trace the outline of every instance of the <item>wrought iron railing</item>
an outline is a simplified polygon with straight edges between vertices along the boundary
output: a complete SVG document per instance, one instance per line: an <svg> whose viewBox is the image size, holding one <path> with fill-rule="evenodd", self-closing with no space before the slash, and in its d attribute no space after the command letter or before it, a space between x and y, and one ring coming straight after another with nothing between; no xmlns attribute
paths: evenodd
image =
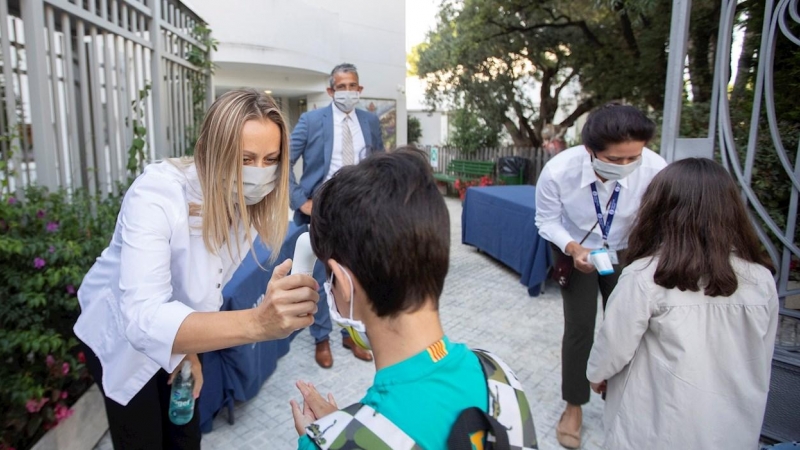
<svg viewBox="0 0 800 450"><path fill-rule="evenodd" d="M731 53L736 22L738 0L722 0L715 66L713 91L708 133L706 138L683 139L679 137L680 110L683 102L684 64L691 0L674 0L670 44L670 60L662 136L662 154L669 161L688 156L719 157L721 161L735 177L750 208L761 239L777 270L776 279L782 307L781 314L800 320L800 311L783 307L787 296L800 295L800 289L793 287L790 278L793 258L800 258L800 248L795 240L798 223L798 200L800 196L800 145L796 151L793 163L780 132L775 107L775 95L792 95L792 92L778 92L773 82L776 38L783 37L800 46L800 38L791 32L790 21L800 24L799 0L768 0L764 2L764 24L761 33L761 45L757 54L758 62L746 148L737 142L734 135L728 86L731 69ZM779 173L771 175L790 185L790 197L785 222L781 224L772 216L754 188L753 182L754 164L759 153L763 156L765 152L774 152L780 162ZM759 144L759 127L765 115L768 124L771 149Z"/></svg>
<svg viewBox="0 0 800 450"><path fill-rule="evenodd" d="M760 47L755 56L758 62L752 92L752 101L744 99L745 105L751 106L749 121L738 108L735 121L728 86L731 69L731 55L739 0L722 0L714 72L714 81L707 138L681 139L678 132L683 101L684 68L692 0L674 0L670 41L670 55L662 132L662 153L669 161L689 156L718 157L739 183L762 242L777 269L776 280L781 306L781 314L772 366L772 376L762 432L768 439L783 441L800 440L800 422L797 417L796 409L800 396L800 310L785 307L787 299L800 294L792 265L800 256L797 239L798 203L800 196L800 141L793 162L781 131L797 125L777 116L776 95L786 96L795 94L785 86L775 86L777 39L788 39L789 43L781 41L783 51L799 52L800 39L792 30L800 26L800 0L767 0L755 3L750 7L764 8ZM763 178L769 178L775 187L788 188L788 205L777 205L780 210L777 214L765 205L765 197L771 194L764 187ZM757 174L753 170L773 158L778 158ZM764 138L764 129L768 130L768 139Z"/></svg>

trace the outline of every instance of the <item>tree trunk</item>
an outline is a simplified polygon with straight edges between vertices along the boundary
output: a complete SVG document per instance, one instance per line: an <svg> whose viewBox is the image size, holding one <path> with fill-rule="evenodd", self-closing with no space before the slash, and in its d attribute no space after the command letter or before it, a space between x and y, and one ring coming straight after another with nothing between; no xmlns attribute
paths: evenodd
<svg viewBox="0 0 800 450"><path fill-rule="evenodd" d="M504 126L506 130L509 134L512 139L514 146L521 147L535 147L537 146L531 139L526 137L514 123L509 119L504 122Z"/></svg>
<svg viewBox="0 0 800 450"><path fill-rule="evenodd" d="M731 99L735 102L744 99L748 85L753 79L757 62L755 58L755 54L759 47L761 35L761 29L763 25L763 10L758 10L760 5L756 5L742 12L748 15L742 46L742 50L737 65L737 73L732 92Z"/></svg>
<svg viewBox="0 0 800 450"><path fill-rule="evenodd" d="M710 101L713 88L713 79L714 52L719 30L719 15L720 9L719 2L711 0L699 3L694 12L695 16L693 22L690 26L689 59L689 70L692 90L693 102L706 103Z"/></svg>

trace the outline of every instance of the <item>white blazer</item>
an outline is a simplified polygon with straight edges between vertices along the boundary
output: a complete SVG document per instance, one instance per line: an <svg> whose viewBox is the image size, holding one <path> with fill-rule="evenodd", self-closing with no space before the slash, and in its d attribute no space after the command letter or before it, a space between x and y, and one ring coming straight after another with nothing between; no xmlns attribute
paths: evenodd
<svg viewBox="0 0 800 450"><path fill-rule="evenodd" d="M111 242L86 275L78 292L81 313L74 328L76 335L96 353L103 367L102 385L106 396L125 406L161 367L171 373L186 355L172 353L173 342L184 319L194 311L218 311L222 304L222 289L250 249L242 227L236 232L231 231L231 248L236 253L238 241L240 256L232 257L225 246L217 255L208 252L203 242L201 217L189 216L189 202L202 204L202 193L194 164L163 162L149 165L133 183L125 195Z"/></svg>

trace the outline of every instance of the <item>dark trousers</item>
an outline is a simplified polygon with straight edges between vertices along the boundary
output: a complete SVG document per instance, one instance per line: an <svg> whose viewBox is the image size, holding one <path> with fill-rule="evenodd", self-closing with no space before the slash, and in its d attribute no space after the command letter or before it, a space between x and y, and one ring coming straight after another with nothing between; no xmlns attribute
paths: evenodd
<svg viewBox="0 0 800 450"><path fill-rule="evenodd" d="M199 399L195 403L195 412L190 422L184 425L176 425L171 422L168 416L169 400L172 386L167 384L169 374L161 368L127 405L123 406L104 395L105 405L114 450L173 450L199 450L201 438L199 419ZM90 373L102 392L102 369L99 359L89 347L83 344L83 348Z"/></svg>
<svg viewBox="0 0 800 450"><path fill-rule="evenodd" d="M597 312L597 296L599 291L602 296L602 304L604 308L611 293L616 285L622 266L614 265L615 274L600 277L597 272L587 274L574 269L567 287L561 288L565 321L562 345L562 398L569 403L575 405L582 405L589 402L590 396L590 386L586 375L588 358L593 344L594 334Z"/></svg>

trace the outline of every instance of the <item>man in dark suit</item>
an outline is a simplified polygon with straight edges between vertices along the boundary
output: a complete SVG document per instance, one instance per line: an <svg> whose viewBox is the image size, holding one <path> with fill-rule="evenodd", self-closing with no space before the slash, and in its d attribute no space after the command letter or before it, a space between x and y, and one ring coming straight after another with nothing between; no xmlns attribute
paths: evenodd
<svg viewBox="0 0 800 450"><path fill-rule="evenodd" d="M360 84L356 66L344 62L332 70L327 91L333 100L329 106L304 113L300 118L291 135L291 155L290 163L292 170L299 157L303 157L303 171L299 183L290 169L291 207L294 211L294 221L298 224L308 224L313 206L312 198L317 189L344 165L356 164L371 153L384 151L379 119L373 114L355 108L363 88ZM325 278L325 269L318 261L314 269L314 277L320 285L320 300L314 324L309 329L316 342L315 360L322 368L332 367L333 359L328 338L332 328L325 292L322 288ZM367 361L373 360L371 353L356 346L345 330L341 330L343 347L350 349L357 358ZM348 312L341 312L346 318Z"/></svg>

